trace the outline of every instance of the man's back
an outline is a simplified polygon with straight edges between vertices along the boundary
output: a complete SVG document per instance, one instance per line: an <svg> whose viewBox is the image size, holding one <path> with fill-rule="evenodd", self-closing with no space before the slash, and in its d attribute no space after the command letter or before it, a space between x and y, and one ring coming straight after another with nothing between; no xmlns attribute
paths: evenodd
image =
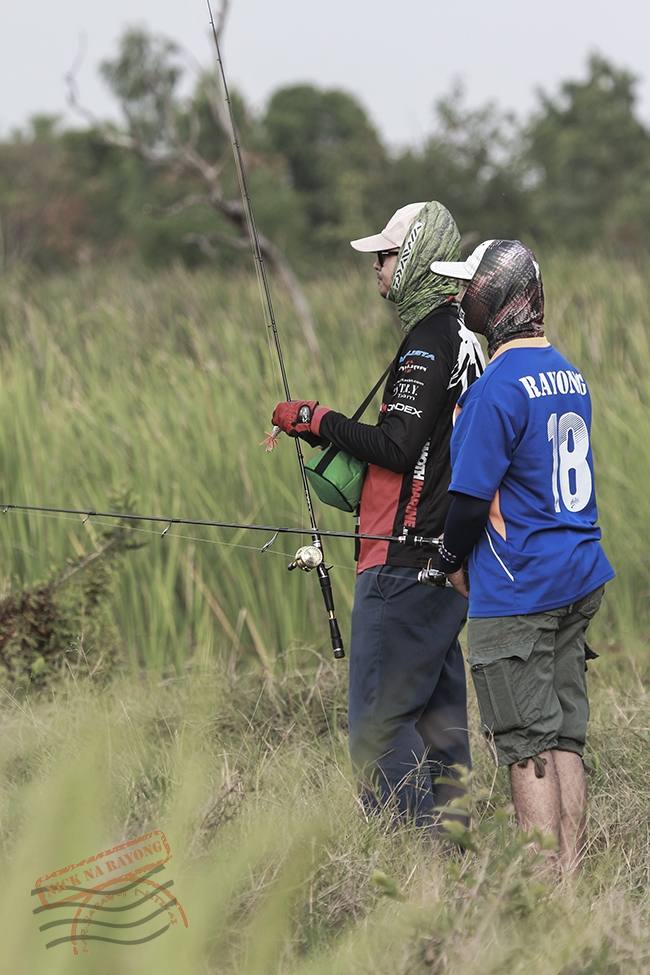
<svg viewBox="0 0 650 975"><path fill-rule="evenodd" d="M461 398L456 426L452 440L453 478L450 490L493 501L489 521L471 557L470 615L477 618L542 612L575 601L613 577L613 571L600 545L590 437L591 405L587 384L579 371L543 339L522 339L502 347L480 380Z"/></svg>
<svg viewBox="0 0 650 975"><path fill-rule="evenodd" d="M442 532L449 503L448 490L450 475L449 445L454 407L460 395L483 371L483 359L478 341L464 326L456 303L450 302L436 309L410 331L400 344L387 379L377 426L354 423L340 414L328 413L320 429L350 453L369 462L361 498L360 531L368 534L399 535L405 529L413 534L436 536ZM425 565L431 554L395 543L364 540L361 544L357 571L384 564L419 567Z"/></svg>
<svg viewBox="0 0 650 975"><path fill-rule="evenodd" d="M585 851L586 780L582 761L589 715L586 676L586 630L599 608L606 583L614 574L600 545L590 439L591 403L583 376L545 338L543 285L540 267L532 251L519 241L495 239L482 242L464 262L433 262L432 270L468 282L461 302L469 328L486 337L490 362L483 376L459 402L460 411L451 441L453 498L444 531L440 562L456 591L469 597L468 656L483 728L499 765L509 765L514 808L520 828L553 835L550 864L562 871L574 871ZM470 593L461 563L470 552Z"/></svg>

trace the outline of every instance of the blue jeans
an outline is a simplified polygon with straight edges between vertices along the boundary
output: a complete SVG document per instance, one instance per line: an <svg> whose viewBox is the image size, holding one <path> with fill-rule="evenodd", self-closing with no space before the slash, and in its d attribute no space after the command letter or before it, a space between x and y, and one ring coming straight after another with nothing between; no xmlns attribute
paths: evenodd
<svg viewBox="0 0 650 975"><path fill-rule="evenodd" d="M431 825L436 819L435 807L443 805L459 792L456 786L434 784L436 776L456 776L449 768L455 764L470 766L464 665L457 637L466 617L467 601L450 588L436 589L417 582L418 569L384 566L365 570L357 578L352 619L349 695L349 742L352 765L359 778L364 805L369 810L394 803L401 818L412 820L418 825Z"/></svg>

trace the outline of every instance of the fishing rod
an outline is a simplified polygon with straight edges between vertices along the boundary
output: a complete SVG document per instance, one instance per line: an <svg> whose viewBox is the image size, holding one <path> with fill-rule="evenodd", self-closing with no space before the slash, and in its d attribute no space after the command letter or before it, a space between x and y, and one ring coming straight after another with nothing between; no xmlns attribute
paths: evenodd
<svg viewBox="0 0 650 975"><path fill-rule="evenodd" d="M11 511L60 515L73 515L83 517L83 524L92 517L131 522L146 522L166 525L160 536L165 537L172 525L181 525L272 533L272 537L259 550L262 554L270 548L279 534L298 535L311 534L309 530L293 527L230 522L121 512L107 512L91 509L66 508L40 505L29 505L0 502L0 512L5 514ZM377 541L399 544L410 547L438 549L441 538L411 535L406 530L399 536L330 530L319 530L319 535L334 538ZM306 572L322 568L328 572L323 563L324 557L322 546L311 545L300 547L287 567L289 571L299 568ZM450 585L444 572L431 566L431 558L426 566L418 574L418 582L438 588Z"/></svg>
<svg viewBox="0 0 650 975"><path fill-rule="evenodd" d="M311 529L286 526L267 525L187 518L182 517L96 510L92 508L69 508L39 505L4 503L0 501L0 512L16 511L80 516L87 520L93 517L124 521L143 521L167 526L160 535L164 536L172 525L180 525L261 532L276 536L280 534L301 535L311 534ZM403 544L409 546L438 548L440 540L436 538L414 535L409 535L406 531L400 536L332 530L319 530L319 534L327 537L360 540L369 540ZM272 541L266 544L270 547Z"/></svg>
<svg viewBox="0 0 650 975"><path fill-rule="evenodd" d="M90 508L85 509L9 503L0 503L0 512L5 514L11 511L40 514L71 515L83 517L83 523L94 517L126 522L146 522L166 525L160 536L165 537L172 525L180 525L260 532L273 535L259 550L261 554L270 549L279 534L296 535L310 534L309 530L295 527L241 523L123 512L101 511ZM438 550L441 538L413 535L406 530L399 536L330 530L319 530L319 535L333 538L378 541L425 549ZM287 568L291 571L297 568L309 572L322 566L324 557L322 547L307 545L299 548ZM427 566L419 571L418 582L438 588L449 585L445 572L432 567L430 558Z"/></svg>
<svg viewBox="0 0 650 975"><path fill-rule="evenodd" d="M288 402L291 398L286 368L275 317L268 278L254 216L252 204L227 81L210 0L206 0L229 122L231 143L247 226L253 250L255 266L263 304L268 318L267 327L272 333L280 369L285 398ZM345 657L343 643L336 615L329 573L325 565L322 542L316 519L305 469L304 459L299 439L294 437L296 453L308 514L313 548L319 551L320 559L316 568L328 620L334 658Z"/></svg>

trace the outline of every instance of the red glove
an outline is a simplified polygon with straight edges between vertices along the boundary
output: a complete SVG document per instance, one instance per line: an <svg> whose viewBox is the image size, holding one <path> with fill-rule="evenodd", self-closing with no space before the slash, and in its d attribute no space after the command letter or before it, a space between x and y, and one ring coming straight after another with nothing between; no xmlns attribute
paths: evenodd
<svg viewBox="0 0 650 975"><path fill-rule="evenodd" d="M326 407L319 407L318 401L295 400L282 402L277 404L273 413L271 422L290 436L299 436L306 433L320 435L320 423L324 414L330 410Z"/></svg>

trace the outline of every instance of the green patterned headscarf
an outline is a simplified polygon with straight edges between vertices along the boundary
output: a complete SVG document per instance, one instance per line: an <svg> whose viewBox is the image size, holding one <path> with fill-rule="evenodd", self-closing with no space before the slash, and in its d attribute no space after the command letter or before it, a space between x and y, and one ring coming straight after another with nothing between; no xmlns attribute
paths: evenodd
<svg viewBox="0 0 650 975"><path fill-rule="evenodd" d="M458 283L430 271L430 264L434 261L457 261L460 253L460 236L456 223L448 210L440 202L432 201L425 205L411 224L408 232L399 252L389 292L386 298L396 303L403 329L408 331L434 309L443 304L458 291Z"/></svg>

